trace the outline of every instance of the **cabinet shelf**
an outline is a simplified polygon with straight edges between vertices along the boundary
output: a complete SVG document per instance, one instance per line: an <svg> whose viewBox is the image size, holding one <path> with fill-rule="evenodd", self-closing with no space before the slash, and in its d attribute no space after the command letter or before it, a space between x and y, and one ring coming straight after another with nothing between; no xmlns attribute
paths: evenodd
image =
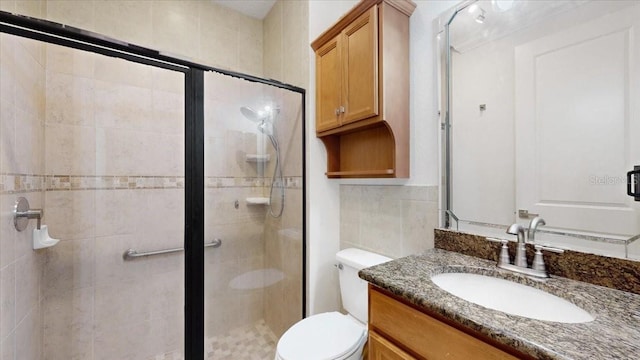
<svg viewBox="0 0 640 360"><path fill-rule="evenodd" d="M330 178L353 177L373 177L391 175L395 174L393 169L386 169L384 170L372 170L350 171L344 171L326 172L326 175Z"/></svg>

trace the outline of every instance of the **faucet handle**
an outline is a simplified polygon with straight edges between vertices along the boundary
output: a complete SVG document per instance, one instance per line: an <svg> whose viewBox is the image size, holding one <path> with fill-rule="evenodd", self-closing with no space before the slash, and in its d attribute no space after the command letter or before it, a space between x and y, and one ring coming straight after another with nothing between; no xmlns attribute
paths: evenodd
<svg viewBox="0 0 640 360"><path fill-rule="evenodd" d="M507 240L501 240L502 244L499 258L498 262L498 266L508 264L510 264L510 257L508 251Z"/></svg>
<svg viewBox="0 0 640 360"><path fill-rule="evenodd" d="M541 251L543 247L539 245L535 245L535 254L534 259L532 265L532 269L537 271L546 272L546 266L544 261L543 254Z"/></svg>

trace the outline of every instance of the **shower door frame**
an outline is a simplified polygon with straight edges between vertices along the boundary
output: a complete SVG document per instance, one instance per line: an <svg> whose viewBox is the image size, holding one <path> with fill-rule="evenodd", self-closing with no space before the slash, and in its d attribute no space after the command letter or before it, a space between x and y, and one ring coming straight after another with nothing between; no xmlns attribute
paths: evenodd
<svg viewBox="0 0 640 360"><path fill-rule="evenodd" d="M62 46L122 59L133 62L183 73L185 77L184 89L185 99L185 189L184 255L185 259L184 278L185 282L184 325L184 358L190 360L205 359L205 299L204 214L205 210L204 137L204 72L213 72L298 93L301 95L302 117L302 252L302 317L306 317L306 156L306 90L296 86L247 74L220 69L163 54L159 51L114 39L97 33L45 20L0 11L0 32Z"/></svg>

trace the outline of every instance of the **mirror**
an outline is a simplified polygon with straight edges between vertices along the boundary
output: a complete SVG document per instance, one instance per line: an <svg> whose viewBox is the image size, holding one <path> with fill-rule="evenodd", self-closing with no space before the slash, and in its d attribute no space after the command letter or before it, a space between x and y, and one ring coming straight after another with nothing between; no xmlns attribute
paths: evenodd
<svg viewBox="0 0 640 360"><path fill-rule="evenodd" d="M520 1L495 0L462 3L449 26L450 79L443 75L443 86L449 79L450 89L448 101L450 133L449 208L459 221L448 221L451 228L481 235L512 239L505 231L510 224L517 222L525 226L537 214L547 222L536 234L535 242L580 251L640 260L640 240L634 240L640 232L640 202L627 195L627 173L640 163L640 1ZM442 15L440 23L447 24L455 10Z"/></svg>

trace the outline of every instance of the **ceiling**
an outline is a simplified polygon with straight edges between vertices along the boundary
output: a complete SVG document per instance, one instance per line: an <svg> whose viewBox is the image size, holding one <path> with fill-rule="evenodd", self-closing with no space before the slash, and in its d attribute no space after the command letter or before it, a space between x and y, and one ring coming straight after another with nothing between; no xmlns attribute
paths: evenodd
<svg viewBox="0 0 640 360"><path fill-rule="evenodd" d="M273 6L277 0L211 0L215 3L232 9L248 16L259 19L263 19L268 13Z"/></svg>

